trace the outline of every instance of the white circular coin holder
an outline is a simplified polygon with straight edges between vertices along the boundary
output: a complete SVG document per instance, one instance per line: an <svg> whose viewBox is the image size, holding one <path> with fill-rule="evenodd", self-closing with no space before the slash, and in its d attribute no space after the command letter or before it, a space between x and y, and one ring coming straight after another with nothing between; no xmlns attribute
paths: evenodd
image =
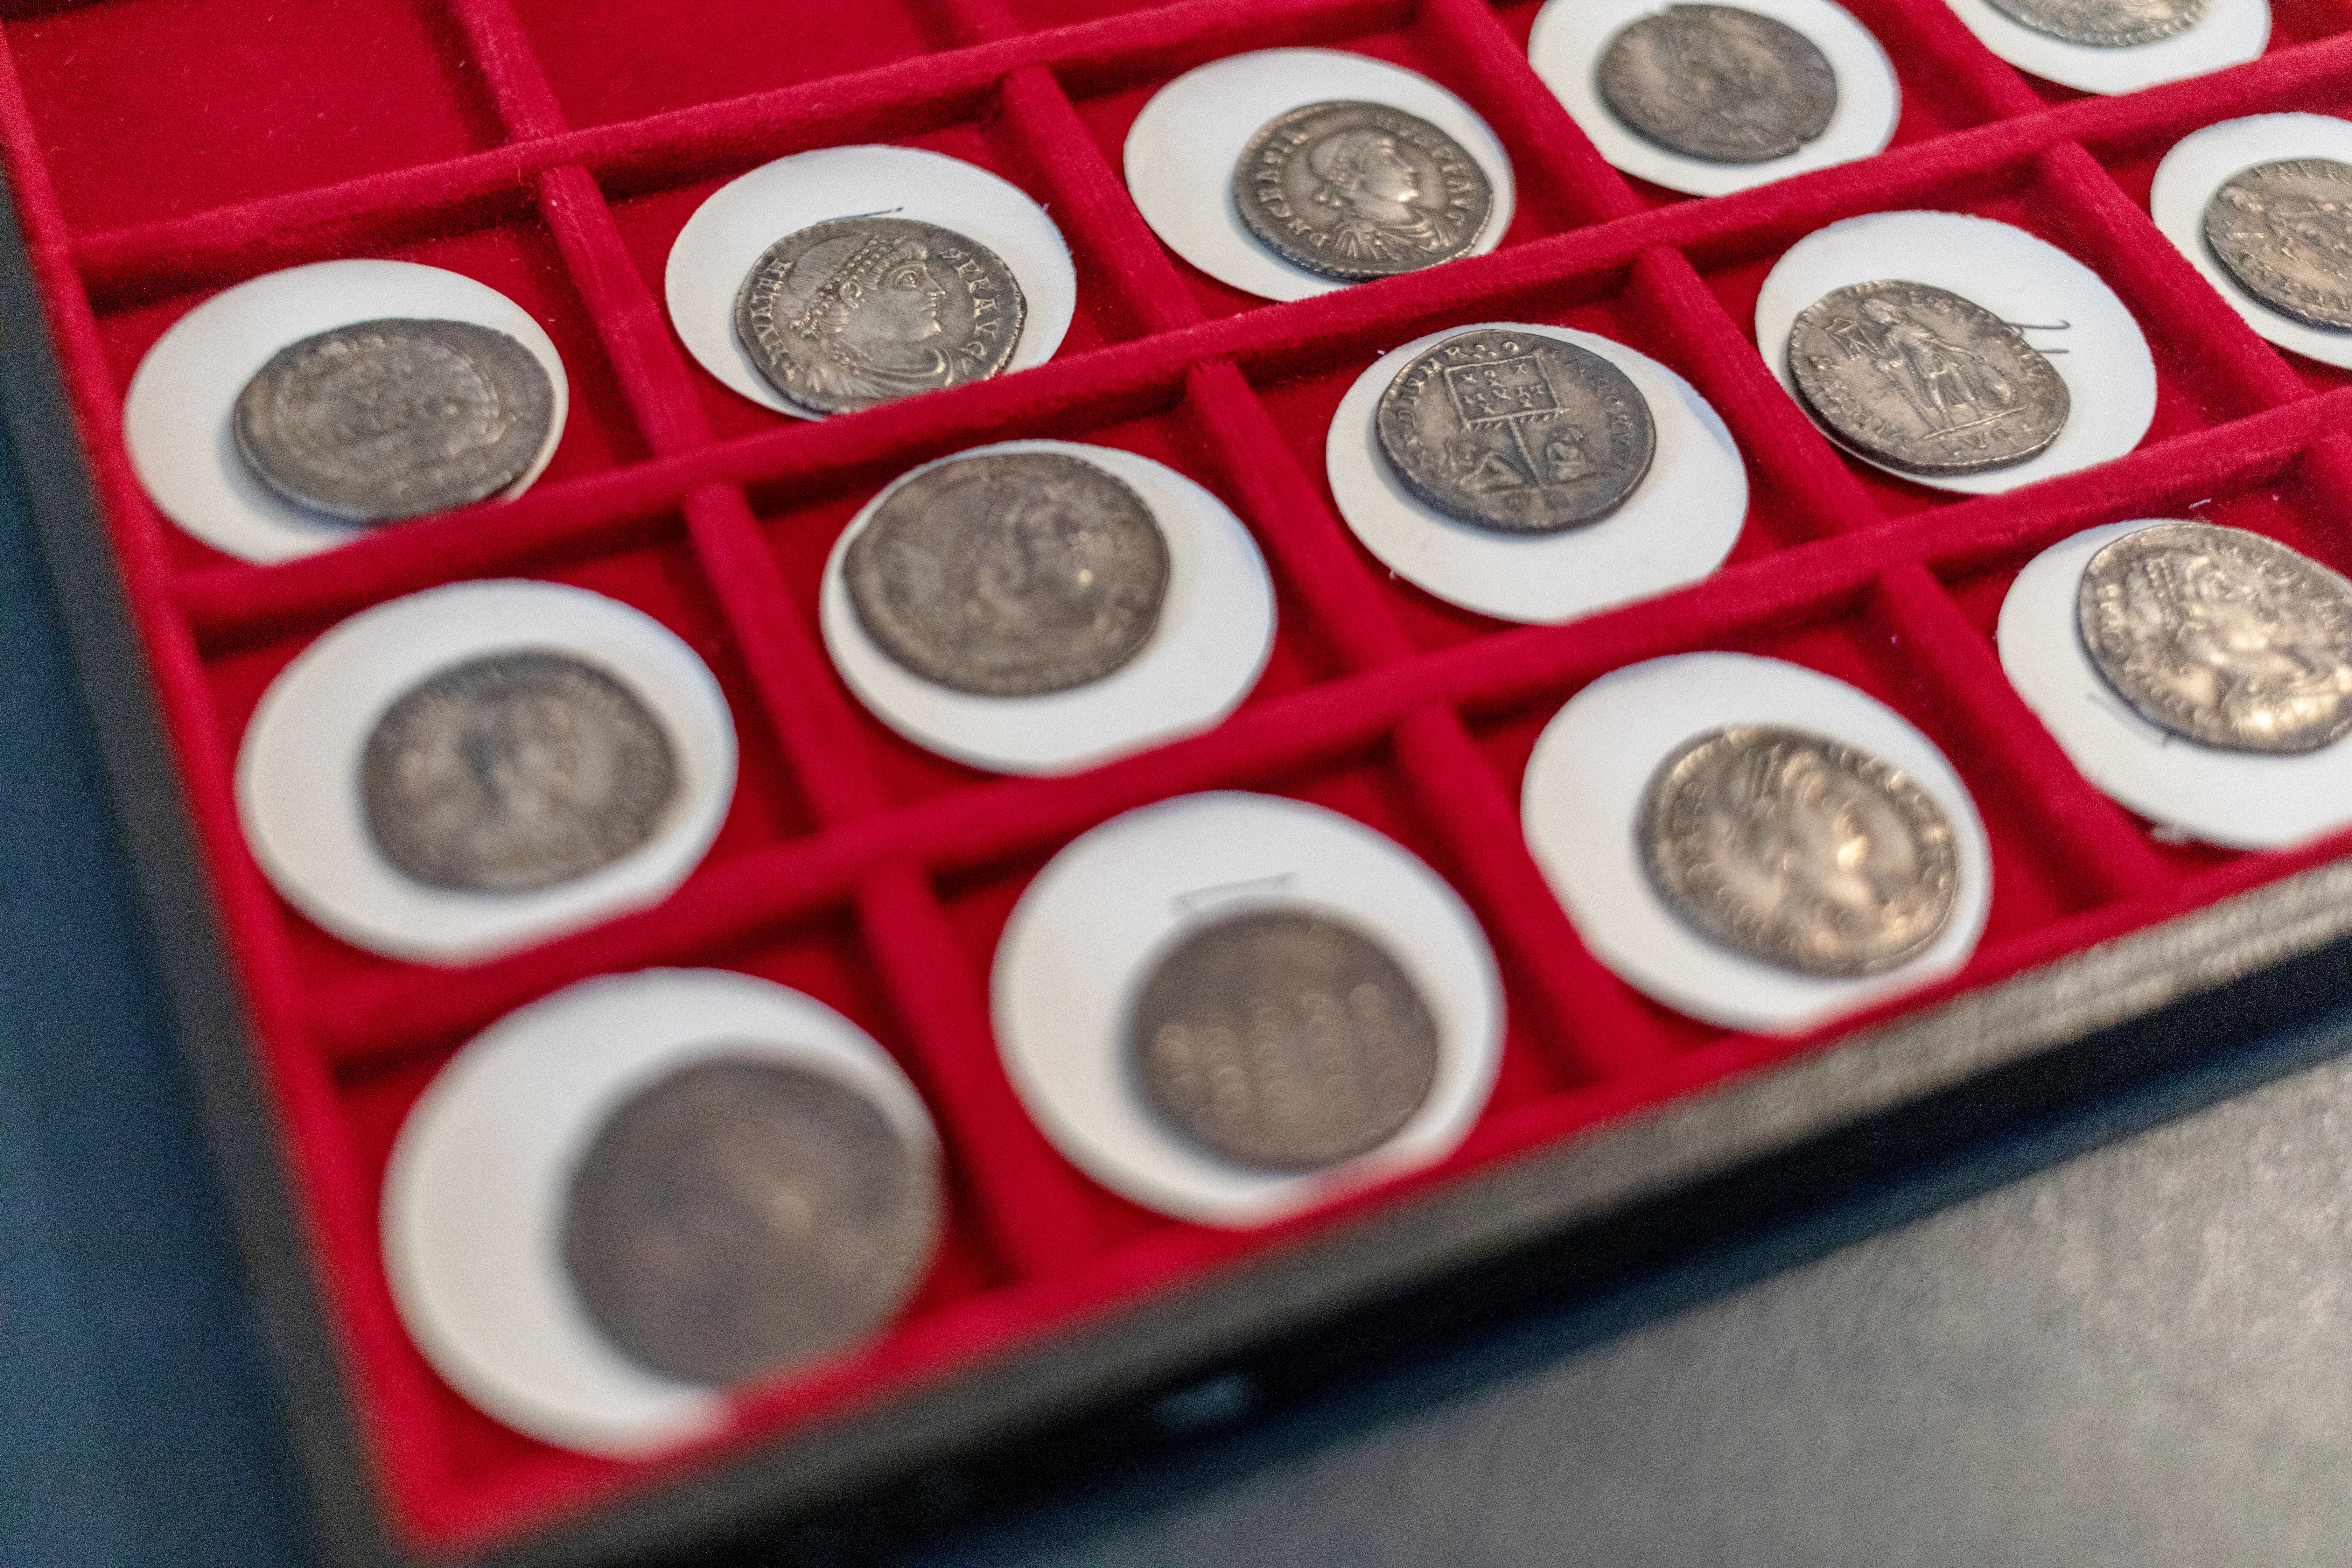
<svg viewBox="0 0 2352 1568"><path fill-rule="evenodd" d="M2087 780L2126 808L2160 825L2210 843L2238 849L2269 849L2302 843L2352 823L2352 743L2344 741L2302 755L2262 755L2206 746L2170 732L2136 712L2098 671L2080 636L2077 605L2083 573L2098 550L2115 539L2174 519L2140 519L2079 531L2041 553L2019 574L2004 600L1996 627L2000 660L2009 679Z"/></svg>
<svg viewBox="0 0 2352 1568"><path fill-rule="evenodd" d="M1592 954L1633 986L1677 1011L1728 1028L1793 1035L1958 971L1976 948L1990 907L1991 862L1986 830L1961 780L1934 743L1892 710L1843 681L1786 661L1712 651L1672 656L1624 667L1591 683L1562 708L1540 734L1524 777L1521 812L1528 846ZM1859 747L1906 773L1945 812L1956 838L1960 888L1946 928L1929 949L1893 972L1860 978L1811 977L1747 957L1700 934L1664 904L1644 871L1638 845L1641 810L1650 779L1667 755L1698 734L1731 724L1785 725Z"/></svg>
<svg viewBox="0 0 2352 1568"><path fill-rule="evenodd" d="M931 224L964 236L992 250L1009 268L1024 296L1024 324L1003 374L1043 364L1058 350L1073 319L1076 299L1074 265L1066 241L1044 209L1018 186L978 166L939 153L888 144L818 149L772 161L719 188L696 209L675 239L666 265L665 293L672 324L694 359L732 391L772 410L803 418L823 417L787 400L762 376L735 332L735 302L744 279L761 255L779 239L816 224L856 216L889 216Z"/></svg>
<svg viewBox="0 0 2352 1568"><path fill-rule="evenodd" d="M1946 0L1951 9L1988 48L2010 64L2058 85L2096 94L2116 94L2204 74L2260 58L2268 41L2272 26L2268 0L2211 0L2205 16L2186 31L2149 44L2106 48L2072 43L2014 21L1984 0Z"/></svg>
<svg viewBox="0 0 2352 1568"><path fill-rule="evenodd" d="M1263 669L1273 647L1276 609L1271 579L1254 539L1234 513L1209 490L1152 459L1119 449L1049 440L1018 440L973 448L911 468L883 489L851 520L828 556L820 588L820 625L828 653L847 685L876 717L918 745L977 767L1004 773L1072 773L1173 737L1210 728L1241 703ZM982 455L1055 451L1092 464L1127 484L1145 502L1167 543L1170 574L1157 624L1140 648L1120 668L1087 685L1036 696L998 697L963 692L923 679L890 658L866 630L850 599L844 567L849 546L897 489L938 465Z"/></svg>
<svg viewBox="0 0 2352 1568"><path fill-rule="evenodd" d="M1386 837L1337 813L1293 800L1236 791L1179 796L1118 816L1065 847L1022 894L997 948L991 987L994 1027L1007 1072L1032 1117L1064 1155L1102 1185L1146 1207L1192 1222L1234 1228L1261 1226L1442 1158L1461 1143L1486 1104L1500 1061L1504 1009L1495 961L1481 928L1455 892L1423 862ZM1430 1094L1400 1131L1379 1147L1328 1169L1306 1174L1261 1172L1226 1162L1180 1137L1145 1103L1129 1065L1126 1022L1134 994L1163 951L1205 917L1287 907L1338 919L1376 940L1412 980L1436 1021L1440 1058Z"/></svg>
<svg viewBox="0 0 2352 1568"><path fill-rule="evenodd" d="M439 1373L469 1402L517 1430L567 1449L626 1459L645 1457L723 1430L732 1409L725 1392L667 1378L641 1367L605 1338L579 1300L562 1256L571 1174L606 1120L628 1097L702 1060L759 1058L820 1074L873 1103L916 1156L938 1171L940 1141L923 1101L890 1057L856 1025L810 995L737 973L705 970L653 970L581 981L504 1016L460 1049L426 1088L400 1129L387 1166L381 1216L383 1256L394 1301L406 1330Z"/></svg>
<svg viewBox="0 0 2352 1568"><path fill-rule="evenodd" d="M1676 153L1635 133L1608 108L1597 86L1599 65L1609 45L1625 26L1669 8L1663 0L1549 0L1535 21L1528 46L1531 65L1608 163L1624 172L1676 192L1708 196L1731 194L1800 174L1874 155L1891 143L1900 117L1900 89L1891 60L1873 35L1833 0L1740 0L1740 8L1780 21L1810 39L1829 61L1836 79L1837 103L1822 133L1783 157L1754 163L1719 163Z"/></svg>
<svg viewBox="0 0 2352 1568"><path fill-rule="evenodd" d="M2352 164L2352 121L2310 113L2274 113L2226 121L2198 131L2177 143L2160 162L2153 180L2149 207L2158 227L2262 338L2330 366L2352 368L2352 333L2311 326L2265 306L2242 289L2214 258L2204 238L2204 214L2214 195L2231 177L2253 165L2282 160L2326 158Z"/></svg>
<svg viewBox="0 0 2352 1568"><path fill-rule="evenodd" d="M522 344L545 369L552 389L550 430L530 468L497 499L511 499L530 488L551 459L568 416L568 380L553 343L531 315L498 290L456 272L410 262L368 259L320 262L270 273L221 291L182 317L147 351L132 377L123 406L124 440L131 466L158 508L177 525L211 546L247 562L273 563L327 550L382 526L330 518L286 501L255 478L236 448L231 416L242 389L277 352L307 337L364 321L398 317L466 321L504 332Z"/></svg>
<svg viewBox="0 0 2352 1568"><path fill-rule="evenodd" d="M468 963L661 900L700 862L725 816L735 784L737 736L718 681L685 642L645 613L585 589L542 582L496 580L446 584L380 605L339 623L301 652L269 685L247 726L237 759L236 794L245 837L272 884L310 919L346 942L390 956L446 966ZM620 858L569 881L528 892L491 893L430 886L402 874L378 849L367 823L358 776L369 736L392 704L432 675L478 658L530 648L557 653L603 669L634 693L657 719L673 752L677 793L651 838Z"/></svg>
<svg viewBox="0 0 2352 1568"><path fill-rule="evenodd" d="M1359 539L1390 569L1442 600L1501 619L1530 623L1561 622L1701 579L1716 569L1734 548L1746 515L1748 491L1744 464L1733 436L1712 406L1682 376L1644 354L1596 334L1554 325L1486 322L1426 334L1384 355L1358 378L1337 407L1327 439L1327 472L1341 513ZM1375 422L1381 395L1412 360L1450 337L1487 329L1516 331L1576 344L1606 359L1631 379L1647 404L1656 437L1650 471L1616 510L1596 523L1554 534L1512 535L1485 531L1451 518L1412 495L1398 479L1381 448Z"/></svg>
<svg viewBox="0 0 2352 1568"><path fill-rule="evenodd" d="M1773 373L1793 399L1798 396L1787 361L1788 338L1798 314L1835 289L1867 281L1898 279L1945 288L2020 328L2032 346L2046 354L2072 400L2065 425L2049 447L2023 463L1978 474L1923 476L1883 464L1840 446L1856 459L1922 486L1965 494L1997 493L2103 462L2133 450L2152 423L2157 401L2157 375L2147 342L2128 310L2095 272L2053 245L2005 223L1967 215L1917 210L1878 213L1845 219L1813 232L1784 254L1764 280L1755 311L1757 342Z"/></svg>
<svg viewBox="0 0 2352 1568"><path fill-rule="evenodd" d="M1372 101L1411 113L1436 126L1470 154L1489 180L1493 201L1487 222L1467 254L1485 255L1498 247L1515 211L1515 185L1507 153L1484 119L1454 94L1415 72L1355 53L1315 48L1281 48L1235 55L1198 67L1164 85L1131 125L1124 148L1124 175L1131 196L1158 237L1186 261L1221 281L1264 299L1291 301L1352 286L1349 281L1318 275L1279 258L1248 231L1234 206L1232 184L1235 166L1251 139L1268 122L1295 109L1323 101Z"/></svg>

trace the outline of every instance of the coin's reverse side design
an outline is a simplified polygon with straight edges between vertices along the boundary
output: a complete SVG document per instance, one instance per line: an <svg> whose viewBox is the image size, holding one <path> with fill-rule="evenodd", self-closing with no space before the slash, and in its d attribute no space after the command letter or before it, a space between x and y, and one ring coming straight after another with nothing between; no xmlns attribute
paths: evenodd
<svg viewBox="0 0 2352 1568"><path fill-rule="evenodd" d="M447 510L494 496L528 472L551 432L553 415L553 384L540 360L512 336L469 321L391 318L356 323L305 337L273 354L238 393L230 419L234 444L247 468L268 489L297 505L348 521L385 521Z"/></svg>
<svg viewBox="0 0 2352 1568"><path fill-rule="evenodd" d="M1411 271L1468 254L1492 216L1492 189L1487 176L1468 152L1427 121L1383 104L1334 100L1302 106L1276 118L1254 134L1234 167L1233 198L1244 226L1276 256L1318 275L1358 281Z"/></svg>
<svg viewBox="0 0 2352 1568"><path fill-rule="evenodd" d="M852 412L907 395L991 377L1003 369L1016 346L1024 317L1025 301L1011 268L987 247L944 227L907 219L872 216L838 219L804 228L776 241L755 262L740 287L735 308L736 337L760 374L782 397L820 416Z"/></svg>
<svg viewBox="0 0 2352 1568"><path fill-rule="evenodd" d="M989 454L949 460L916 475L889 493L845 552L844 585L859 622L889 658L924 679L970 694L1005 697L1042 695L1094 682L1121 668L1144 646L1157 623L1171 569L1166 541L1141 497L1102 468L1067 454L1034 451Z"/></svg>
<svg viewBox="0 0 2352 1568"><path fill-rule="evenodd" d="M678 788L671 746L660 724L636 695L603 670L561 654L524 649L477 658L434 675L394 700L370 734L361 761L360 785L368 827L380 850L403 873L430 886L486 892L523 892L570 880L627 855L652 837Z"/></svg>
<svg viewBox="0 0 2352 1568"><path fill-rule="evenodd" d="M1450 337L1408 363L1383 393L1374 416L1376 437L1391 469L1412 494L1450 518L1507 535L1553 533L1595 522L1624 502L1649 470L1656 437L1646 402L1628 377L1606 359L1578 345L1525 331L1487 329Z"/></svg>
<svg viewBox="0 0 2352 1568"><path fill-rule="evenodd" d="M2152 43L2183 33L2203 20L2210 0L1989 0L1996 9L2022 26L2070 43L2096 47L2128 47Z"/></svg>
<svg viewBox="0 0 2352 1568"><path fill-rule="evenodd" d="M2203 234L2210 252L2228 275L2260 303L2299 322L2324 330L2352 331L2352 165L2328 158L2272 161L2240 171L2216 189L2203 214Z"/></svg>
<svg viewBox="0 0 2352 1568"><path fill-rule="evenodd" d="M1427 1005L1394 960L1380 944L1341 921L1299 909L1260 909L1220 918L1187 932L1161 955L1139 985L1129 1018L1129 1055L1147 1100L1184 1137L1224 1159L1253 1168L1283 1171L1318 1170L1376 1148L1400 1130L1428 1096L1439 1058L1436 1026Z"/></svg>
<svg viewBox="0 0 2352 1568"><path fill-rule="evenodd" d="M1639 849L1648 879L1670 910L1708 939L1753 959L1815 977L1857 977L1886 973L1921 955L1945 929L1955 905L1959 880L1957 837L1943 810L1906 774L1859 747L1778 725L1732 725L1697 735L1665 757L1648 782L1638 817Z"/></svg>
<svg viewBox="0 0 2352 1568"><path fill-rule="evenodd" d="M1751 164L1789 156L1826 132L1839 101L1835 74L1826 56L1805 35L1774 18L1725 5L1679 4L1628 25L1609 42L1598 68L1599 92L1610 110L1638 134L1675 153L1714 163Z"/></svg>
<svg viewBox="0 0 2352 1568"><path fill-rule="evenodd" d="M2316 751L2352 732L2352 583L2282 544L2246 531L2193 522L2170 522L2137 530L2108 542L2089 561L2077 595L2078 625L2092 663L2122 698L2148 721L2188 740L2220 749L2290 755Z"/></svg>
<svg viewBox="0 0 2352 1568"><path fill-rule="evenodd" d="M748 1058L707 1059L662 1079L623 1101L596 1133L571 1176L562 1235L562 1255L577 1295L598 1327L634 1361L662 1375L705 1385L731 1385L856 1342L896 1313L919 1282L936 1245L941 1216L937 1175L928 1153L917 1154L868 1100L826 1076L777 1061Z"/></svg>
<svg viewBox="0 0 2352 1568"><path fill-rule="evenodd" d="M1863 455L1902 471L1928 476L1973 474L2015 466L2042 452L2058 437L2071 409L2070 394L2055 368L2009 323L1957 293L1916 282L1881 279L1838 289L1798 313L1786 347L1788 368L1803 405L1835 437Z"/></svg>

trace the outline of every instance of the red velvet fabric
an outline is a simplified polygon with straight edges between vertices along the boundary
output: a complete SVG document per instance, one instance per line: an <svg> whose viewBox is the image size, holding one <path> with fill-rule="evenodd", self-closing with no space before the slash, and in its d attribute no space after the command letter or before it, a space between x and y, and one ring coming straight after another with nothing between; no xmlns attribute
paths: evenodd
<svg viewBox="0 0 2352 1568"><path fill-rule="evenodd" d="M1638 996L1586 954L1517 833L1518 781L1540 725L1588 679L1634 658L1716 647L1787 657L1852 681L1905 712L1956 760L1991 829L1997 884L1986 942L1961 977L1883 1010L1893 1016L2347 851L2352 837L2287 855L2240 856L2163 843L2081 779L2000 676L1990 637L2001 592L2031 554L2073 530L2131 515L2187 513L2256 529L2352 571L2352 379L2262 343L2158 235L2144 209L2154 163L2179 136L2221 117L2279 109L2352 112L2347 0L2277 0L2273 48L2257 63L2120 99L2089 99L2027 80L1982 49L1939 0L1851 0L1895 59L1906 100L1894 147L1877 159L1706 202L1639 184L1611 171L1525 63L1535 0L879 0L830 16L748 0L676 7L546 0L316 0L263 14L216 0L114 0L7 22L0 139L219 896L389 1516L413 1542L440 1551L515 1536L709 1461L711 1448L633 1468L553 1451L488 1421L439 1383L400 1330L377 1262L376 1186L398 1121L449 1050L502 1012L574 978L655 963L720 963L796 985L843 1009L899 1053L940 1118L955 1176L953 1224L936 1273L898 1328L856 1356L745 1396L729 1451L880 1397L1477 1167L1820 1044L1725 1036ZM1511 1026L1493 1107L1445 1168L1266 1235L1229 1236L1168 1222L1103 1193L1059 1159L1021 1112L990 1040L984 982L998 931L1025 881L1068 838L1130 805L1213 785L1276 790L1345 811L1423 855L1475 907L1501 955ZM708 862L662 907L454 974L362 953L309 925L268 889L236 830L229 772L241 726L275 671L344 614L427 584L500 574L577 583L638 606L680 633L718 672L744 740L739 794ZM1216 489L1257 533L1276 574L1282 628L1267 677L1218 731L1066 780L992 780L915 750L866 716L835 678L812 631L823 557L856 506L914 461L1010 436L1057 436L1145 452ZM564 353L575 402L554 466L524 500L383 531L333 552L268 568L227 561L163 522L132 479L121 446L120 397L141 355L173 321L218 289L285 265L345 255L413 258L479 277L530 309ZM1500 316L1590 327L1675 365L1720 409L1748 455L1754 500L1731 561L1706 583L1561 628L1512 628L1437 603L1388 575L1340 525L1322 474L1323 431L1347 384L1385 347L1433 327ZM685 357L661 310L660 271L671 237L709 189L772 156L865 139L929 147L998 171L1047 204L1077 257L1079 317L1053 364L814 426L773 417L727 393ZM1790 242L1839 216L1900 205L1939 205L2016 222L2086 260L2135 310L2158 363L2157 422L2136 454L2006 496L1959 500L1842 458L1782 394L1747 334L1760 279ZM1244 49L1297 43L1352 49L1420 69L1471 100L1511 149L1522 203L1497 253L1304 302L1266 305L1198 273L1158 244L1119 184L1119 142L1150 93L1184 68Z"/></svg>

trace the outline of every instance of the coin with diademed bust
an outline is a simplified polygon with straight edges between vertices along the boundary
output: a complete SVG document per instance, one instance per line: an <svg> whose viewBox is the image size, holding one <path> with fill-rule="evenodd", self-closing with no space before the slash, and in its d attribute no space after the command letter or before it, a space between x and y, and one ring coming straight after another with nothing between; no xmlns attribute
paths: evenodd
<svg viewBox="0 0 2352 1568"><path fill-rule="evenodd" d="M2203 20L2210 0L1989 0L1995 8L2023 26L2066 42L2095 47L2132 47L2152 43L2181 34Z"/></svg>
<svg viewBox="0 0 2352 1568"><path fill-rule="evenodd" d="M1825 54L1801 32L1772 17L1728 5L1686 3L1639 19L1617 33L1604 50L1597 73L1601 95L1607 107L1634 132L1671 152L1709 163L1760 163L1790 155L1826 132L1839 101L1835 74Z"/></svg>
<svg viewBox="0 0 2352 1568"><path fill-rule="evenodd" d="M1441 129L1422 118L1380 103L1337 100L1304 105L1279 116L1255 132L1236 163L1231 185L1235 208L1247 229L1276 256L1318 275L1352 281L1405 273L1467 255L1492 215L1492 183L1472 155Z"/></svg>
<svg viewBox="0 0 2352 1568"><path fill-rule="evenodd" d="M2203 234L2210 250L2229 276L2261 304L2305 325L2327 331L2352 331L2352 165L2332 159L2308 158L2269 162L2240 171L2216 189L2203 214Z"/></svg>

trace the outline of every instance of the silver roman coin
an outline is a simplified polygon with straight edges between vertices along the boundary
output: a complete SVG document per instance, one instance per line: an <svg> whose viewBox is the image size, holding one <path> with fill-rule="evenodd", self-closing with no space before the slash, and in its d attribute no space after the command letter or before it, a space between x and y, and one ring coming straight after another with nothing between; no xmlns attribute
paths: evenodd
<svg viewBox="0 0 2352 1568"><path fill-rule="evenodd" d="M1842 978L1877 974L1898 967L1927 952L1949 921L1960 883L1956 835L1943 810L1906 774L1858 747L1779 725L1732 725L1697 735L1666 756L1649 780L1638 816L1639 850L1649 880L1670 910L1706 938L1750 958L1807 975Z"/></svg>
<svg viewBox="0 0 2352 1568"><path fill-rule="evenodd" d="M677 770L662 724L634 692L604 671L562 654L525 649L480 658L438 672L399 697L376 723L362 751L359 782L367 825L379 849L403 874L430 886L485 892L521 892L579 878L631 852L652 837L677 790Z"/></svg>
<svg viewBox="0 0 2352 1568"><path fill-rule="evenodd" d="M2231 279L2260 303L2301 323L2324 330L2352 331L2352 164L2321 157L2269 162L2237 172L2214 193L2203 214L2203 235L2212 255Z"/></svg>
<svg viewBox="0 0 2352 1568"><path fill-rule="evenodd" d="M1829 59L1808 37L1777 19L1726 5L1684 4L1642 18L1618 32L1606 47L1597 69L1602 101L1630 130L1670 152L1715 163L1754 163L1786 157L1827 131L1838 101L1837 81Z"/></svg>
<svg viewBox="0 0 2352 1568"><path fill-rule="evenodd" d="M920 1281L936 1247L942 1215L938 1176L929 1155L910 1150L878 1108L826 1075L771 1059L746 1057L704 1060L667 1076L625 1100L598 1130L571 1175L562 1233L563 1259L579 1300L604 1333L634 1362L662 1376L714 1387L735 1384L856 1343L895 1315Z"/></svg>
<svg viewBox="0 0 2352 1568"><path fill-rule="evenodd" d="M2062 431L2070 411L2071 395L2054 367L2011 324L1958 294L1914 281L1883 280L1851 285L1826 295L1796 316L1787 345L1787 364L1804 405L1832 436L1862 455L1905 472L1934 477L1979 473L2015 466L2045 450Z"/></svg>
<svg viewBox="0 0 2352 1568"><path fill-rule="evenodd" d="M1185 934L1160 957L1138 989L1128 1025L1130 1059L1148 1102L1181 1135L1221 1158L1252 1168L1280 1171L1318 1170L1373 1149L1391 1137L1423 1104L1435 1080L1438 1035L1430 1009L1403 971L1379 943L1343 922L1297 909L1261 909L1217 919Z"/></svg>
<svg viewBox="0 0 2352 1568"><path fill-rule="evenodd" d="M234 445L247 467L268 489L301 507L345 521L385 521L447 510L494 496L527 473L551 433L553 405L552 381L538 358L510 335L468 321L391 318L339 327L301 339L275 353L241 389L230 416Z"/></svg>
<svg viewBox="0 0 2352 1568"><path fill-rule="evenodd" d="M1171 571L1166 542L1147 504L1128 485L1095 465L1061 452L992 453L949 460L919 474L889 493L845 552L843 573L850 603L861 625L889 658L921 679L969 694L1002 697L1037 696L1092 683L1121 668L1141 648L1156 626Z"/></svg>
<svg viewBox="0 0 2352 1568"><path fill-rule="evenodd" d="M892 216L841 218L803 228L775 242L756 261L740 286L734 312L737 339L761 374L777 392L801 408L822 415L853 412L908 395L986 379L1005 368L1022 331L1026 303L1013 272L996 254L977 241L938 226Z"/></svg>
<svg viewBox="0 0 2352 1568"><path fill-rule="evenodd" d="M1294 109L1263 126L1248 142L1233 173L1233 199L1244 226L1277 257L1319 275L1350 281L1409 272L1468 254L1492 216L1492 190L1488 177L1469 153L1428 121L1383 104L1328 100Z"/></svg>
<svg viewBox="0 0 2352 1568"><path fill-rule="evenodd" d="M2137 530L2105 544L2086 566L2077 595L2078 626L2091 661L2116 693L2153 724L2203 745L2251 753L2297 754L2316 751L2352 732L2352 583L2283 544L2245 531L2194 522L2168 522Z"/></svg>
<svg viewBox="0 0 2352 1568"><path fill-rule="evenodd" d="M1416 498L1451 518L1493 532L1541 535L1584 526L1609 515L1633 491L1649 469L1656 443L1647 403L1630 379L1608 360L1582 347L1536 333L1487 328L1450 337L1408 363L1382 394L1374 417L1378 444L1393 474Z"/></svg>
<svg viewBox="0 0 2352 1568"><path fill-rule="evenodd" d="M2126 47L2148 44L2180 34L2196 26L2206 14L2209 0L1989 0L1996 9L2023 26L2067 42L2096 47Z"/></svg>

